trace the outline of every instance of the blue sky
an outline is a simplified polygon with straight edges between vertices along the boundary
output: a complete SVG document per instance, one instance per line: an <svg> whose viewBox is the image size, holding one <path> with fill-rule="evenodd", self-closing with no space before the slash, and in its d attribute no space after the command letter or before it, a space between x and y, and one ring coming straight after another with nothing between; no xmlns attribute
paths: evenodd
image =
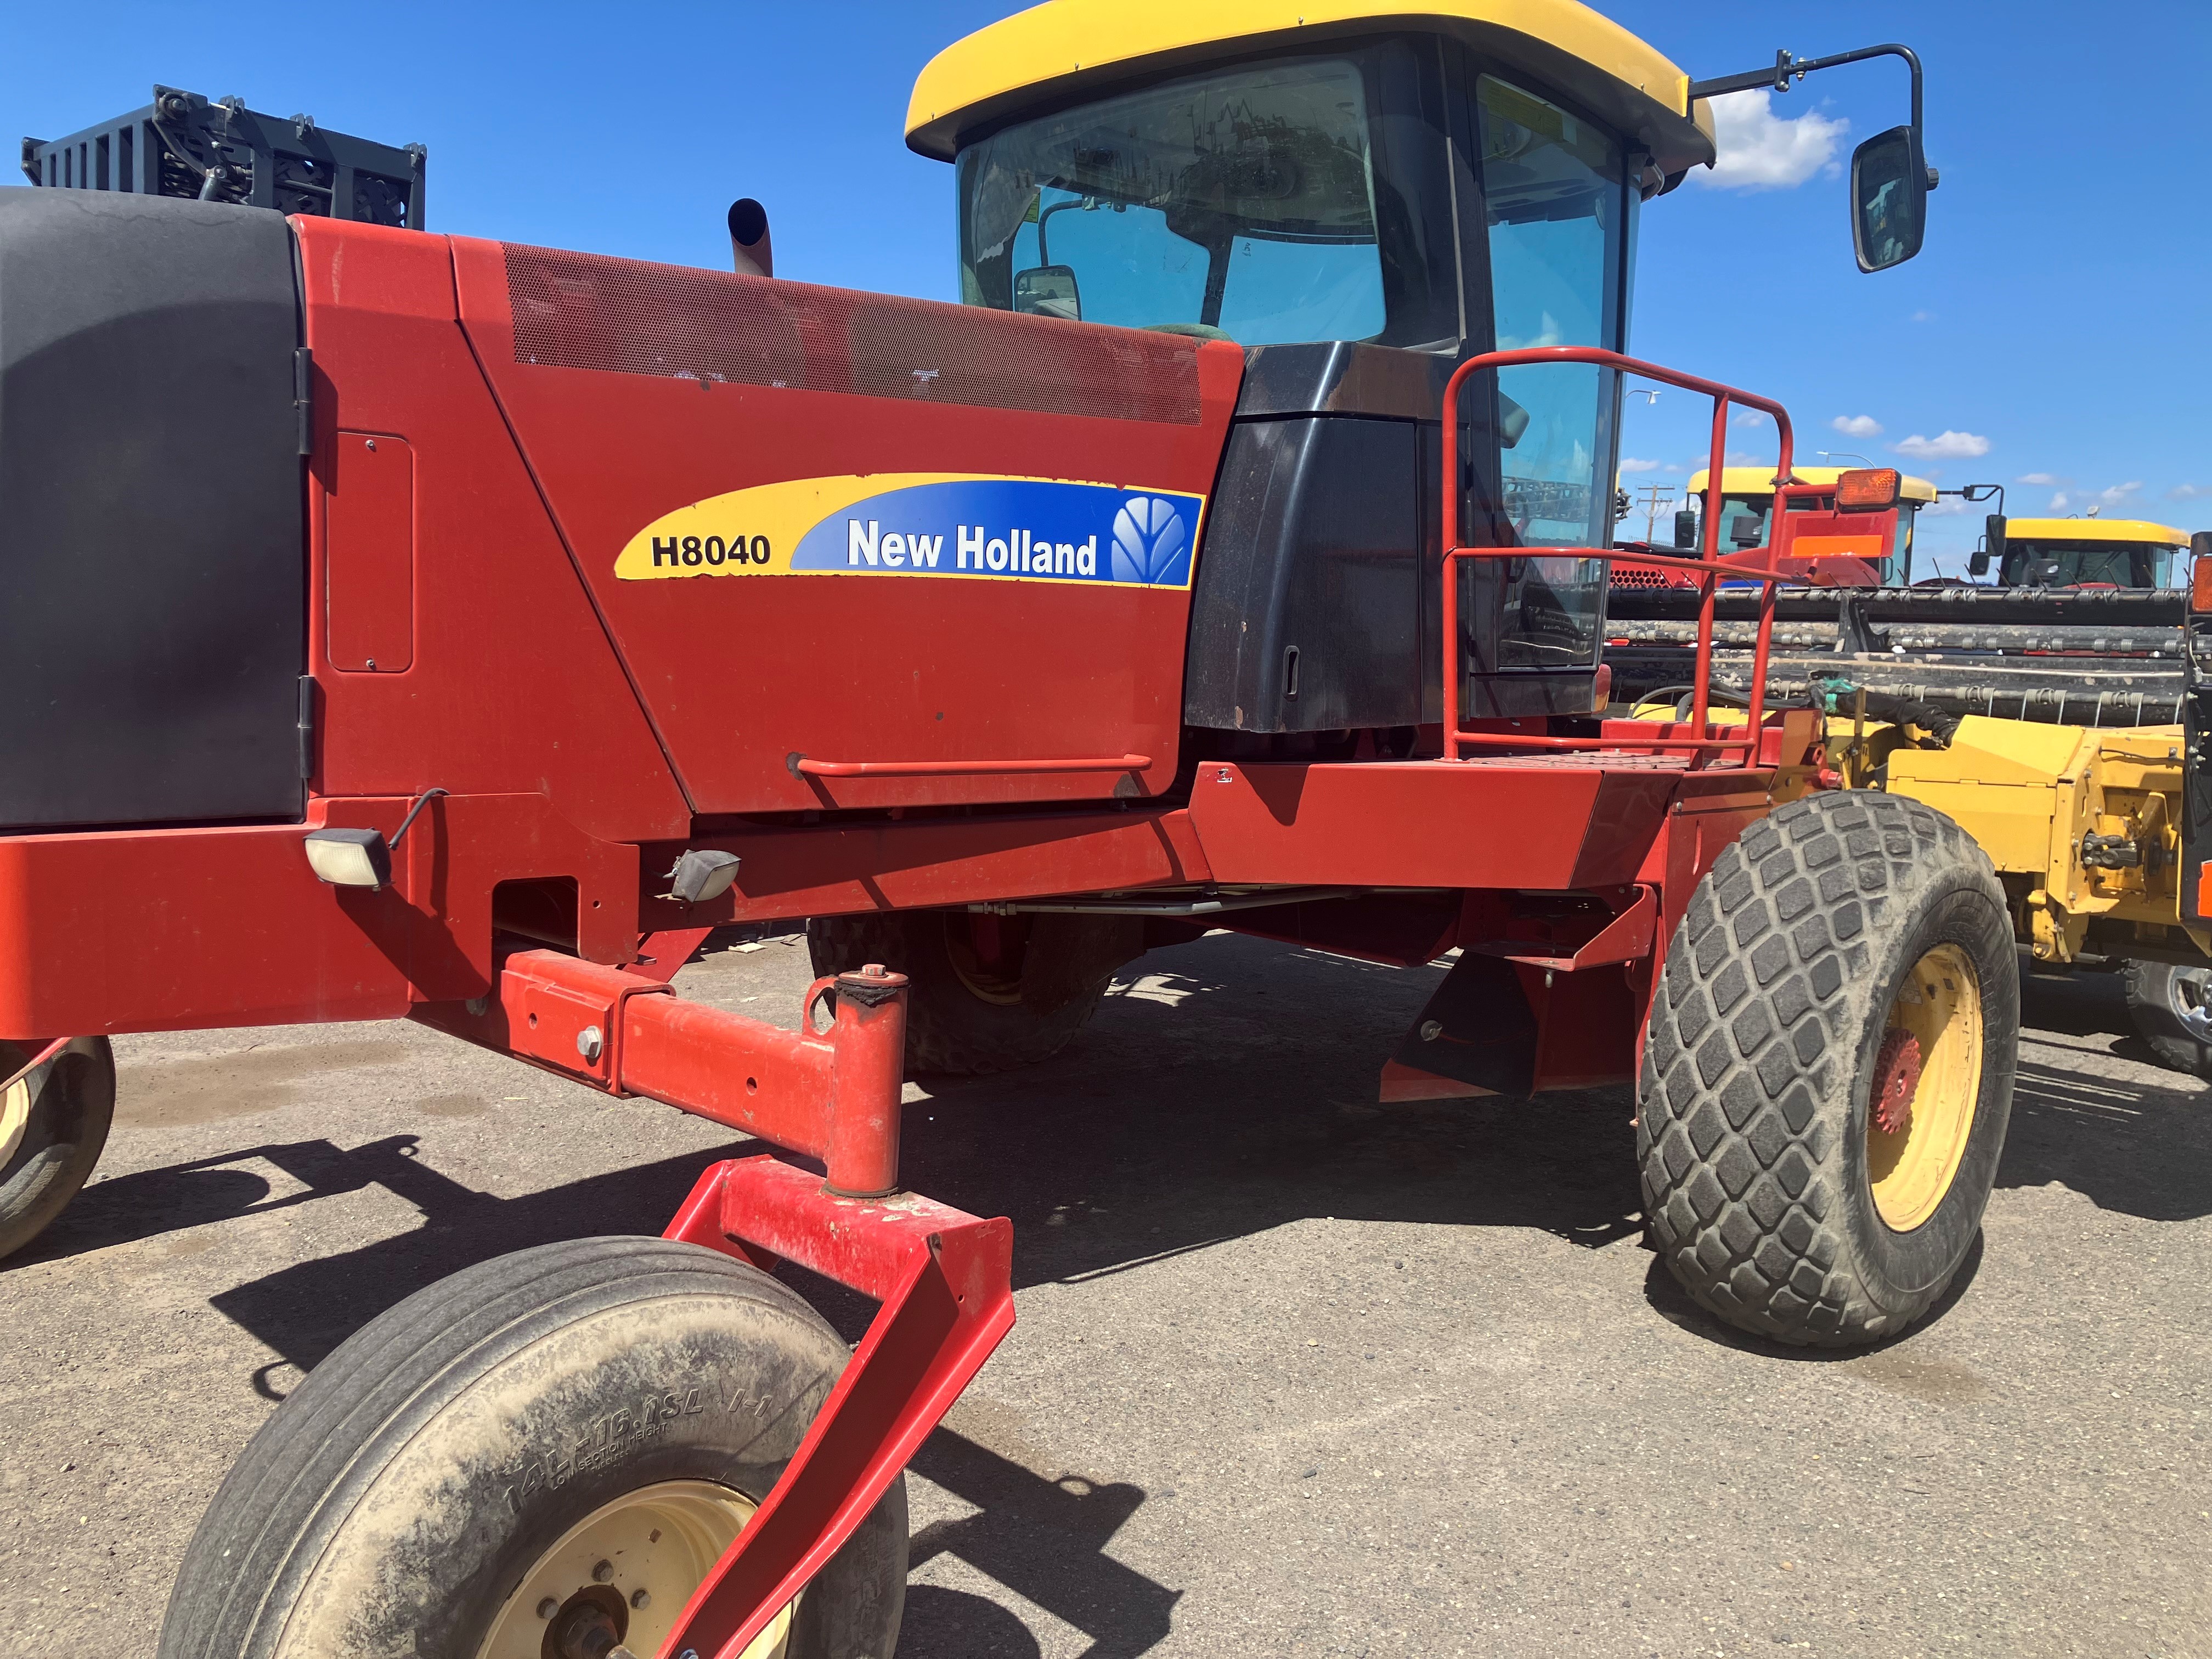
<svg viewBox="0 0 2212 1659"><path fill-rule="evenodd" d="M1771 118L1811 125L1753 131L1747 164L1799 182L1726 189L1693 181L1645 212L1632 344L1638 354L1780 397L1798 420L1800 459L1848 449L1956 484L2004 481L2014 514L2082 508L2211 527L2212 192L2204 181L2201 87L2212 70L2212 6L2205 1L1817 5L1786 0L1607 0L1604 9L1699 76L1758 68L1782 45L1807 56L1893 39L1916 46L1926 62L1929 157L1942 170L1925 252L1898 270L1863 277L1851 262L1843 184L1816 162L1905 118L1905 75L1894 61L1826 72L1771 102ZM780 276L947 299L954 294L951 170L903 149L902 118L915 72L939 46L1012 9L997 0L636 6L450 3L331 23L210 25L191 9L108 0L95 28L71 7L0 4L0 129L52 138L144 102L155 80L390 142L430 147L430 228L683 263L725 264L724 208L737 194L757 195L771 210ZM1626 454L1656 465L1627 481L1675 483L1702 445L1703 418L1681 393L1632 402ZM1965 514L1924 524L1923 547L1956 555L1979 522ZM1771 435L1744 430L1741 447L1766 459Z"/></svg>

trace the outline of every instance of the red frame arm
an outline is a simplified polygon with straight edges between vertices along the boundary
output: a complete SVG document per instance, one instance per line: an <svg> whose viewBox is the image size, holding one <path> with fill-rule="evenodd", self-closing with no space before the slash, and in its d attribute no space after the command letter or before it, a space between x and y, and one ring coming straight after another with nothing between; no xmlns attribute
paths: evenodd
<svg viewBox="0 0 2212 1659"><path fill-rule="evenodd" d="M692 1650L705 1659L736 1659L847 1542L1015 1322L1011 1288L1012 1224L1004 1218L983 1220L912 1194L882 1200L839 1200L810 1173L763 1156L722 1163L707 1171L665 1234L759 1263L763 1252L787 1258L881 1301L882 1306L773 1492L689 1601L660 1651L665 1659Z"/></svg>

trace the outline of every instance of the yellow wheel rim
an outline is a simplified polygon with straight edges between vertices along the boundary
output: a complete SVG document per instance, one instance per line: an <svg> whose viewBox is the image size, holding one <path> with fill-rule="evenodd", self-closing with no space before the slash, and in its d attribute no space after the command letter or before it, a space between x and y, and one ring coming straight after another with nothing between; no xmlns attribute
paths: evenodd
<svg viewBox="0 0 2212 1659"><path fill-rule="evenodd" d="M1947 943L1927 952L1911 969L1888 1012L1882 1054L1894 1058L1887 1073L1878 1064L1867 1125L1868 1165L1874 1201L1881 1220L1895 1232L1910 1232L1930 1218L1952 1188L1971 1136L1983 1066L1984 1018L1978 980L1964 950ZM1917 1056L1917 1080L1905 1073ZM1891 1086L1885 1110L1885 1084Z"/></svg>
<svg viewBox="0 0 2212 1659"><path fill-rule="evenodd" d="M572 1528L535 1563L499 1611L477 1659L540 1659L555 1651L550 1633L555 1623L589 1600L608 1611L623 1631L622 1644L640 1656L657 1655L694 1591L754 1514L757 1505L730 1488L703 1481L671 1481L639 1489L598 1510ZM787 1607L746 1650L743 1659L782 1659L788 1636L793 1608Z"/></svg>
<svg viewBox="0 0 2212 1659"><path fill-rule="evenodd" d="M25 1079L10 1086L0 1098L0 1169L5 1169L13 1160L28 1127L31 1103L30 1079Z"/></svg>

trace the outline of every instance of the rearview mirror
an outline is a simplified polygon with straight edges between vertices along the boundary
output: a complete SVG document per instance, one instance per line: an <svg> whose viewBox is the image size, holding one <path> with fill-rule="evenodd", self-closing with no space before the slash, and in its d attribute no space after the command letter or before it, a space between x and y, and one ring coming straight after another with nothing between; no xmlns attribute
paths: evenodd
<svg viewBox="0 0 2212 1659"><path fill-rule="evenodd" d="M1078 279L1073 268L1066 265L1040 265L1018 271L1014 276L1013 308L1017 313L1052 317L1067 320L1080 320L1082 316Z"/></svg>
<svg viewBox="0 0 2212 1659"><path fill-rule="evenodd" d="M1694 510L1685 508L1677 511L1674 515L1674 545L1679 550L1695 550L1698 544L1698 516Z"/></svg>
<svg viewBox="0 0 2212 1659"><path fill-rule="evenodd" d="M1924 234L1929 175L1917 130L1902 125L1869 138L1855 150L1851 162L1850 187L1854 246L1860 270L1869 273L1887 269L1914 258L1921 248Z"/></svg>
<svg viewBox="0 0 2212 1659"><path fill-rule="evenodd" d="M2212 559L2212 531L2200 531L2192 534L2191 539L2191 552L2192 556L2197 559Z"/></svg>
<svg viewBox="0 0 2212 1659"><path fill-rule="evenodd" d="M1970 575L1978 577L1987 574L1990 565L1990 556L1987 549L1976 549L1970 556L1967 568Z"/></svg>
<svg viewBox="0 0 2212 1659"><path fill-rule="evenodd" d="M1985 519L1986 548L1988 556L2002 562L2007 550L2008 521L2004 514L1989 514Z"/></svg>

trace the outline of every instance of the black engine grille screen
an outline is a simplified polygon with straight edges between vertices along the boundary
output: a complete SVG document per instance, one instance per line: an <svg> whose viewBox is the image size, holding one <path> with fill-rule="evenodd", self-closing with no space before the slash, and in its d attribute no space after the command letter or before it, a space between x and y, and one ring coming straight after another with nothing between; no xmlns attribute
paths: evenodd
<svg viewBox="0 0 2212 1659"><path fill-rule="evenodd" d="M505 258L518 362L1159 423L1196 424L1200 417L1195 341L933 302L508 244Z"/></svg>

